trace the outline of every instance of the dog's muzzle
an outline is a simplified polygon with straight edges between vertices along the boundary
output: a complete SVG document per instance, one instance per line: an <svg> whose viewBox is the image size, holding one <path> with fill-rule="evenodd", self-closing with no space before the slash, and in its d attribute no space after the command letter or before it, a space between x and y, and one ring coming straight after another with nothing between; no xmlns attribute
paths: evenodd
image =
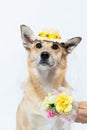
<svg viewBox="0 0 87 130"><path fill-rule="evenodd" d="M50 67L54 65L54 63L51 59L50 53L46 51L43 51L40 55L40 60L39 64L43 66L50 66Z"/></svg>
<svg viewBox="0 0 87 130"><path fill-rule="evenodd" d="M41 59L45 61L46 60L48 60L50 56L49 52L48 52L45 51L41 53Z"/></svg>

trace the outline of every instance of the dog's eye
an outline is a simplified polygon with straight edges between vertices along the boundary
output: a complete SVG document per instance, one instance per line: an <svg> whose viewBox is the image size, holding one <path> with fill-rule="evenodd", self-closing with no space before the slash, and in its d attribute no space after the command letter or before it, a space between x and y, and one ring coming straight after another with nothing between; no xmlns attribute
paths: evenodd
<svg viewBox="0 0 87 130"><path fill-rule="evenodd" d="M52 47L52 49L56 50L57 49L59 48L58 45L54 44Z"/></svg>
<svg viewBox="0 0 87 130"><path fill-rule="evenodd" d="M36 48L41 48L42 46L42 44L41 43L37 43L36 46Z"/></svg>

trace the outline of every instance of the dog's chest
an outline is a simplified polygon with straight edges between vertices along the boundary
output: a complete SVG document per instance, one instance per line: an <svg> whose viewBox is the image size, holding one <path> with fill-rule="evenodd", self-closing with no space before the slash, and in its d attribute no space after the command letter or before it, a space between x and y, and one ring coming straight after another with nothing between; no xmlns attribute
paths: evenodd
<svg viewBox="0 0 87 130"><path fill-rule="evenodd" d="M57 118L59 117L52 118L50 119L45 117L38 114L31 114L29 120L33 128L33 129L38 130L70 130L68 126L65 127L65 123L62 121Z"/></svg>

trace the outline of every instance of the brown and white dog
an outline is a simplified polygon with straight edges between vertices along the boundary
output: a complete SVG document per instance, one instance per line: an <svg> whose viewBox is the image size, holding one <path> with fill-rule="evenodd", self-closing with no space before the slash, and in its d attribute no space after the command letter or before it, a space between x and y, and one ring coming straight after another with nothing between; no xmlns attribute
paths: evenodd
<svg viewBox="0 0 87 130"><path fill-rule="evenodd" d="M35 39L34 35L31 29L28 27L24 25L22 25L21 28L21 34L23 42L24 47L26 48L28 53L29 53L28 58L28 62L29 78L25 84L24 89L23 87L24 92L24 96L21 102L18 107L17 114L17 123L16 130L70 130L70 125L68 124L65 128L64 126L64 122L58 119L56 122L54 121L55 120L47 119L44 115L40 110L41 106L45 96L52 90L56 90L60 87L62 86L68 89L70 89L70 87L66 81L65 79L65 75L67 66L67 62L66 59L68 54L71 53L74 48L80 43L81 39L81 37L77 37L70 39L63 43L53 42L54 41L41 40Z"/></svg>

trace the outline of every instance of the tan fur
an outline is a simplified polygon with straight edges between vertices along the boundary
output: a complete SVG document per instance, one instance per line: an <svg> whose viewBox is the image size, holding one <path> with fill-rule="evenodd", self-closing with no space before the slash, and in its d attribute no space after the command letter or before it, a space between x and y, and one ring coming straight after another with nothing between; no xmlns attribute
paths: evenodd
<svg viewBox="0 0 87 130"><path fill-rule="evenodd" d="M40 110L45 96L50 92L54 90L56 91L60 86L67 87L65 88L70 89L70 87L65 79L65 75L67 67L66 60L67 52L59 43L55 43L58 44L58 48L57 50L53 50L52 48L53 42L51 41L47 41L43 40L43 41L38 40L34 40L32 45L28 48L27 46L26 48L29 54L28 57L28 63L29 77L23 88L24 94L24 96L21 102L18 107L17 114L17 125L16 130L57 130L58 127L58 130L70 130L70 126L69 125L65 128L62 128L63 124L64 124L63 122L59 120L56 122L55 122L53 127L51 128L47 127L46 124L47 124L51 125L52 122L43 115L45 114L41 111ZM51 55L52 59L54 60L56 64L55 67L49 68L46 70L42 71L38 70L38 66L36 66L36 62L37 58L43 51L48 51ZM43 47L39 49L37 47L36 49L36 44L39 43L40 41Z"/></svg>

